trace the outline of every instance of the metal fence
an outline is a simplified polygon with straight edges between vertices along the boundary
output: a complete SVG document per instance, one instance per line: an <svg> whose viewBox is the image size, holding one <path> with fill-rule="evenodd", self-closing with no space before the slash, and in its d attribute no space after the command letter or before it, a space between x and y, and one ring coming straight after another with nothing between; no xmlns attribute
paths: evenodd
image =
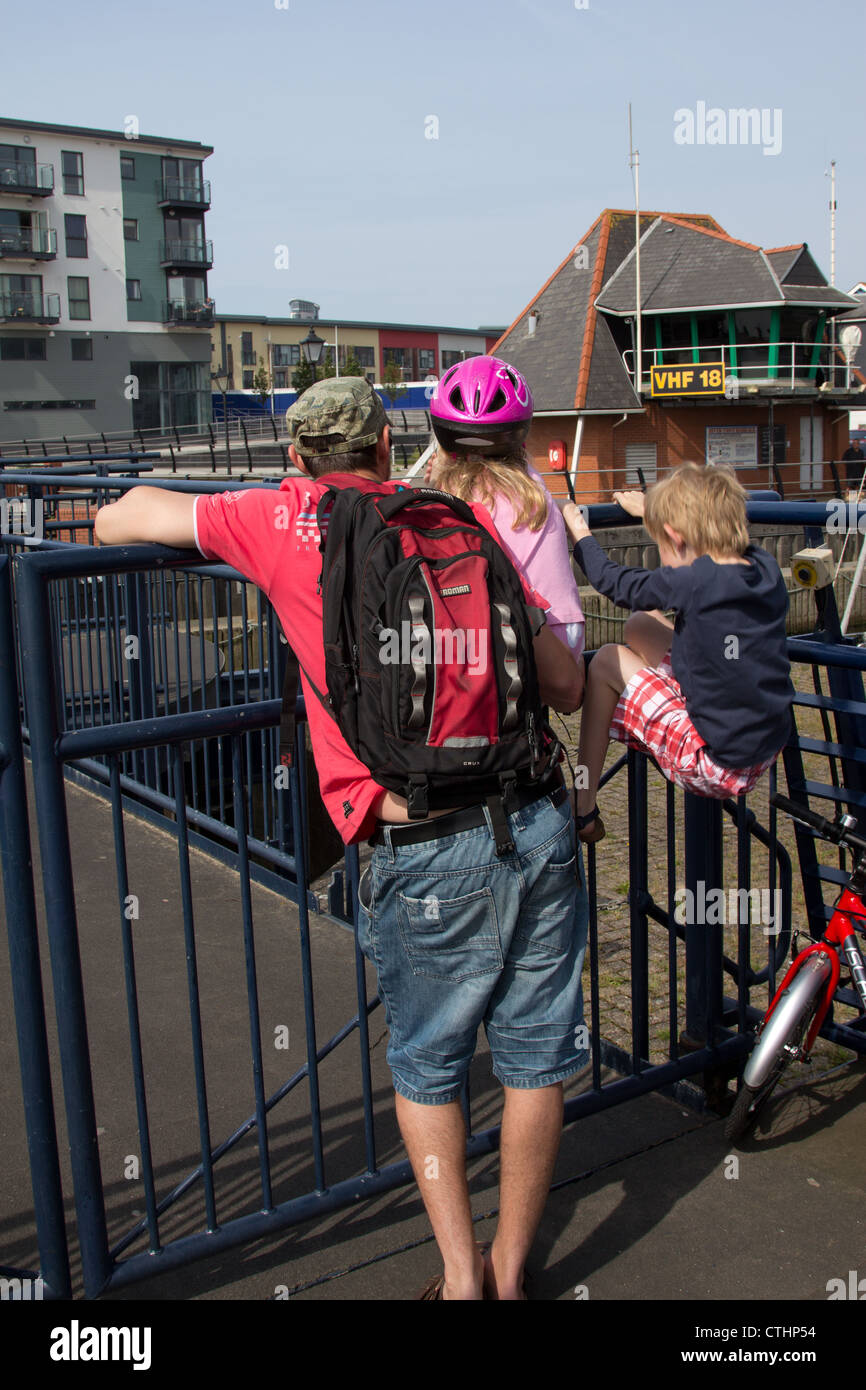
<svg viewBox="0 0 866 1390"><path fill-rule="evenodd" d="M29 746L41 856L44 902L84 1293L91 1298L411 1182L408 1162L380 1163L384 1105L377 1106L367 1018L377 1007L357 945L343 961L342 991L355 1000L321 1042L319 1018L333 1015L331 961L314 969L307 860L310 839L302 727L289 784L254 808L257 780L273 782L280 703L269 674L280 653L275 619L228 568L190 562L189 554L146 545L97 549L52 542L28 551L19 538L6 537L22 554L0 562L0 840L40 1265L46 1296L68 1297L71 1289L28 838L23 748ZM591 912L585 977L592 1068L566 1106L567 1121L697 1077L711 1093L737 1072L791 942L792 860L757 795L721 805L662 786L647 759L630 752L608 768L606 796L619 796L628 828L627 972L613 994L603 979L612 932L598 895L599 857L591 846L586 867ZM800 699L800 714L821 720L820 737L804 731L783 760L789 790L842 803L866 820L864 650L841 643L831 597L825 595L816 640L791 644L791 657L831 683ZM237 866L239 944L233 983L238 995L234 1052L247 1032L246 1061L233 1063L229 1085L214 1059L211 978L226 946L204 932L191 851L208 843ZM252 903L257 863L298 911L291 928L297 1014L303 1021L303 1058L274 1078L277 1060L263 1048L262 996L270 988ZM65 790L68 769L86 773L104 789L113 845L107 890L115 902L113 933L84 946L75 893L81 870L72 849ZM155 948L136 935L128 906L140 888L127 845L142 806L171 825L177 887ZM98 1116L123 1087L136 1122L143 1214L134 1218L102 1171ZM167 1075L157 1062L159 1023L140 968L149 951L173 1008L183 1006L187 1042ZM196 1154L182 1176L152 1115L184 1084L196 1117ZM351 848L335 873L323 914L333 933L353 927L360 856ZM88 1048L88 979L121 981L109 1006L114 1052ZM680 920L681 893L703 886L737 894L734 921ZM824 890L839 881L840 867L820 865L806 843L800 846L810 930L821 930ZM866 1041L853 996L841 990L823 1035L862 1053ZM764 504L760 520L814 528L825 509ZM494 1150L499 1128L470 1129L469 1155ZM771 931L754 922L754 887L775 904ZM236 658L229 623L228 603L244 624ZM109 495L132 480L86 480ZM615 508L599 508L592 523L617 524ZM350 1100L328 1106L337 1075ZM214 1134L213 1094L226 1121ZM287 1152L293 1156L292 1181L283 1180ZM348 1113L357 1143L344 1140ZM277 1123L288 1105L292 1123Z"/></svg>

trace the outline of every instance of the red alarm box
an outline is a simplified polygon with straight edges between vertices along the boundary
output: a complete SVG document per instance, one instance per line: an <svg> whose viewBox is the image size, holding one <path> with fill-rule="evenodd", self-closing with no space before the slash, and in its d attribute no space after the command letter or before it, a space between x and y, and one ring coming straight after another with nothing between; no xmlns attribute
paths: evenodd
<svg viewBox="0 0 866 1390"><path fill-rule="evenodd" d="M549 443L548 453L549 463L551 470L557 472L565 472L567 467L566 456L566 445L564 440L556 440Z"/></svg>

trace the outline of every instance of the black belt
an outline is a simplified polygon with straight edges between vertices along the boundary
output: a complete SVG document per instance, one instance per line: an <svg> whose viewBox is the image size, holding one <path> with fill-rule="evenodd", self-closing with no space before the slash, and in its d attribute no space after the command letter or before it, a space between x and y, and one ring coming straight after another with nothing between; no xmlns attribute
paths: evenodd
<svg viewBox="0 0 866 1390"><path fill-rule="evenodd" d="M388 823L392 845L421 843L467 830L481 827L487 823L484 804L478 804L418 823ZM560 806L568 794L561 772L558 768L554 775L538 786L515 790L509 795L507 811L511 814L549 795L553 807ZM385 844L385 823L380 822L368 841L372 846Z"/></svg>

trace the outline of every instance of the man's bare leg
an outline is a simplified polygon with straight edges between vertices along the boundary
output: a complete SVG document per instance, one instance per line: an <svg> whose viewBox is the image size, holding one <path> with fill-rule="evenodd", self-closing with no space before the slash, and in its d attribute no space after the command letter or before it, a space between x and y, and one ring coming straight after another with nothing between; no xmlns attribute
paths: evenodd
<svg viewBox="0 0 866 1390"><path fill-rule="evenodd" d="M504 1108L500 1144L500 1213L495 1238L485 1260L485 1285L488 1298L503 1301L524 1301L523 1280L525 1262L537 1229L548 1195L562 1130L563 1100L562 1083L530 1090L504 1087Z"/></svg>
<svg viewBox="0 0 866 1390"><path fill-rule="evenodd" d="M395 1092L398 1123L444 1264L445 1280L443 1300L482 1300L483 1259L475 1241L466 1174L466 1133L461 1104L457 1101L442 1105L418 1104Z"/></svg>

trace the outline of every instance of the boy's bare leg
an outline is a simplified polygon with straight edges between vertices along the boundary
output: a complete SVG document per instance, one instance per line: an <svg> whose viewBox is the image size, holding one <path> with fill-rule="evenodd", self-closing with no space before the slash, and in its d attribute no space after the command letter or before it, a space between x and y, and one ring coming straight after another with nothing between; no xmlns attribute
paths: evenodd
<svg viewBox="0 0 866 1390"><path fill-rule="evenodd" d="M524 1301L523 1281L525 1261L535 1235L548 1194L561 1136L563 1108L562 1083L531 1090L504 1087L505 1100L500 1143L500 1213L495 1238L485 1260L485 1285L488 1298L503 1301Z"/></svg>
<svg viewBox="0 0 866 1390"><path fill-rule="evenodd" d="M437 1105L419 1104L395 1092L398 1123L444 1264L445 1280L443 1300L482 1300L483 1263L474 1235L466 1174L466 1130L460 1101Z"/></svg>
<svg viewBox="0 0 866 1390"><path fill-rule="evenodd" d="M660 610L634 612L625 624L624 637L627 647L643 659L643 665L657 667L669 651L674 630L674 626Z"/></svg>
<svg viewBox="0 0 866 1390"><path fill-rule="evenodd" d="M583 771L577 791L577 815L587 815L595 805L599 782L607 751L611 719L621 694L631 677L647 663L645 657L622 645L610 644L599 649L588 667L585 698L582 711L578 755L579 770Z"/></svg>

